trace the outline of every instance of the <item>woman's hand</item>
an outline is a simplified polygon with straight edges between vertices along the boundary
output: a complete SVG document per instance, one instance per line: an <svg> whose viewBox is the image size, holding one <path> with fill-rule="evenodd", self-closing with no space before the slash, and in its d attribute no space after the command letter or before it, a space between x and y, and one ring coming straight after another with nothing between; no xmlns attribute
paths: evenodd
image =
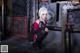
<svg viewBox="0 0 80 53"><path fill-rule="evenodd" d="M48 28L45 28L45 31L48 32Z"/></svg>

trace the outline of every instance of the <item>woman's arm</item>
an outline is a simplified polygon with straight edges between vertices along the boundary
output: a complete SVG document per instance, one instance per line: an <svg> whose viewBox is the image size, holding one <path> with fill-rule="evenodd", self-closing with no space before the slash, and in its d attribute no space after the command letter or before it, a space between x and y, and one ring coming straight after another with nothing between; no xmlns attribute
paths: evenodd
<svg viewBox="0 0 80 53"><path fill-rule="evenodd" d="M39 23L39 27L41 31L41 32L43 35L47 33L48 33L48 28L46 28L44 23L42 22Z"/></svg>

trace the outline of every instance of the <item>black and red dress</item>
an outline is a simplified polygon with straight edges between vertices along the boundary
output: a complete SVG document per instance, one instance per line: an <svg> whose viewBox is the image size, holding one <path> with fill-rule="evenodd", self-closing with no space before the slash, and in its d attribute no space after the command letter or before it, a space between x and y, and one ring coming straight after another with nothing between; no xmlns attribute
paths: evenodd
<svg viewBox="0 0 80 53"><path fill-rule="evenodd" d="M48 32L45 31L46 26L47 22L45 20L45 23L41 21L39 23L35 22L34 21L33 27L32 31L33 29L33 42L34 40L33 46L36 47L42 48L42 43L44 39L48 33Z"/></svg>

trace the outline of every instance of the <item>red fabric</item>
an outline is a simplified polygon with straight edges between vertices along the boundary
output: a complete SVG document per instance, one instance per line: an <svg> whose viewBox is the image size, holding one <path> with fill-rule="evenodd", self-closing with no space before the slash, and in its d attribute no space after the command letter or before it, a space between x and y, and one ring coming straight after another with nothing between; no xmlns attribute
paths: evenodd
<svg viewBox="0 0 80 53"><path fill-rule="evenodd" d="M33 41L35 42L37 38L37 35L35 33L33 36Z"/></svg>
<svg viewBox="0 0 80 53"><path fill-rule="evenodd" d="M40 31L39 26L39 24L35 22L34 25L34 29Z"/></svg>
<svg viewBox="0 0 80 53"><path fill-rule="evenodd" d="M39 26L39 24L35 22L33 26L34 26L34 29L40 31ZM37 35L35 34L33 34L33 41L35 42L37 38Z"/></svg>

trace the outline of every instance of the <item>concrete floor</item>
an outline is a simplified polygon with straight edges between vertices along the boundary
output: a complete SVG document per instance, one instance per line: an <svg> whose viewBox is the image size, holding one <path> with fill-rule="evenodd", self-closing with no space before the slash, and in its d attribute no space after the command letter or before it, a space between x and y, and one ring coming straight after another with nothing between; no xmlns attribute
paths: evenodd
<svg viewBox="0 0 80 53"><path fill-rule="evenodd" d="M32 47L32 42L29 41L27 38L22 38L18 36L13 36L13 37L9 38L8 39L4 40L1 42L2 45L5 44L8 45L8 48L9 50L8 51L9 51L9 53L65 53L63 48L59 48L59 47L51 47L52 43L51 42L48 42L46 45L47 47L45 47L41 49L35 48ZM80 53L80 49L76 47L72 50L72 53ZM59 40L56 40L56 39L58 39L58 38L55 39L57 44L59 42ZM49 41L53 40L53 39L50 39ZM49 39L49 37L46 38ZM52 41L53 43L54 41ZM50 47L49 46L50 46ZM50 48L51 47L51 48Z"/></svg>
<svg viewBox="0 0 80 53"><path fill-rule="evenodd" d="M0 43L3 45L3 44L8 45L8 50L9 48L8 52L11 53L46 53L44 52L49 53L59 53L59 52L63 53L63 52L55 48L45 48L45 47L41 49L37 48L33 48L32 45L32 41L31 43L28 39L27 41L27 38L23 38L16 36L14 36L6 40L4 40Z"/></svg>

